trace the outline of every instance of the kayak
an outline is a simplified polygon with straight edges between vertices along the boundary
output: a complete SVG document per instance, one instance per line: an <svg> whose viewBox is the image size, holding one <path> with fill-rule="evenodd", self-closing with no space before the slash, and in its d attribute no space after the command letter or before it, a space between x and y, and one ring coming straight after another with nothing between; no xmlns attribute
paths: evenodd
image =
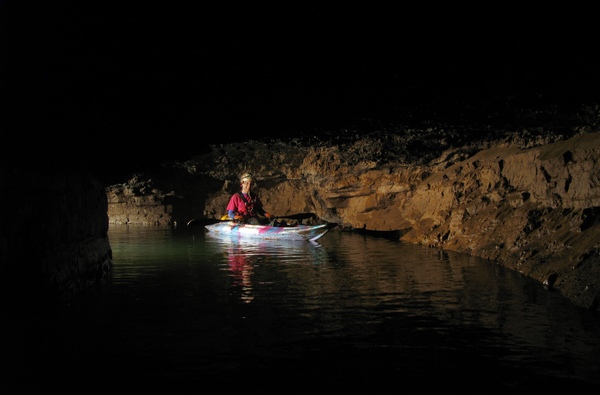
<svg viewBox="0 0 600 395"><path fill-rule="evenodd" d="M204 226L210 235L211 234L241 238L264 239L287 240L295 240L314 241L320 238L326 234L328 230L328 224L321 224L312 226L308 225L282 226L254 225L239 223L232 221L224 221Z"/></svg>

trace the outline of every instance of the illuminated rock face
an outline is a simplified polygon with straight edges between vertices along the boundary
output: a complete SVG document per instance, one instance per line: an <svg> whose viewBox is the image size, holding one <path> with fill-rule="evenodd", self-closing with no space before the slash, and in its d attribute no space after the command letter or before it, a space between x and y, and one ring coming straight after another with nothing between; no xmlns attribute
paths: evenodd
<svg viewBox="0 0 600 395"><path fill-rule="evenodd" d="M142 177L137 175L127 182L107 188L109 222L128 223L185 224L190 218L219 218L223 213L229 197L238 187L237 176L246 171L252 171L258 180L256 189L268 211L280 215L313 212L322 220L338 224L342 227L370 231L393 231L400 240L469 254L489 259L533 278L553 289L559 290L578 305L597 310L600 280L600 133L575 134L570 138L524 139L511 136L498 141L467 144L458 148L409 150L401 137L390 135L368 135L336 143L315 141L251 142L214 146L210 153L195 157L184 163L171 164Z"/></svg>

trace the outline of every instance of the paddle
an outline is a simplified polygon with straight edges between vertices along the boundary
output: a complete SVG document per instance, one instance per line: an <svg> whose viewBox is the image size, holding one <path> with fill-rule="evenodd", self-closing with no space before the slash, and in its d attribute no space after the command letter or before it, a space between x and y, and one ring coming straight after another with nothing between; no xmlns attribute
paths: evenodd
<svg viewBox="0 0 600 395"><path fill-rule="evenodd" d="M202 218L198 219L192 219L187 222L187 226L189 227L202 226L213 224L219 222L226 222L226 220L223 220L211 218Z"/></svg>
<svg viewBox="0 0 600 395"><path fill-rule="evenodd" d="M188 227L197 226L203 226L213 224L219 222L226 222L230 219L223 220L214 218L200 218L198 219L192 219L186 223ZM296 220L301 221L305 219L311 218L315 219L317 216L313 213L298 213L294 214L279 216L275 217L278 219L283 219Z"/></svg>
<svg viewBox="0 0 600 395"><path fill-rule="evenodd" d="M280 216L279 216L275 218L282 219L286 219L297 220L302 221L300 220L311 218L311 219L315 219L317 218L316 214L312 213L297 213L299 214L295 214Z"/></svg>

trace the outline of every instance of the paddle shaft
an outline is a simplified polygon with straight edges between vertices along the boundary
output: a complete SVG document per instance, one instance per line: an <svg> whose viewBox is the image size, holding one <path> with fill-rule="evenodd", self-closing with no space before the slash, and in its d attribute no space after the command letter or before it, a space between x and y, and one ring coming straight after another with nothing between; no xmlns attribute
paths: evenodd
<svg viewBox="0 0 600 395"><path fill-rule="evenodd" d="M212 218L201 218L197 219L192 219L186 223L188 227L195 226L203 226L212 224L220 222L225 222L230 221L229 219L225 220L218 219ZM298 220L300 221L304 219L312 218L316 218L316 215L313 213L298 213L294 214L275 217L278 219L283 219Z"/></svg>

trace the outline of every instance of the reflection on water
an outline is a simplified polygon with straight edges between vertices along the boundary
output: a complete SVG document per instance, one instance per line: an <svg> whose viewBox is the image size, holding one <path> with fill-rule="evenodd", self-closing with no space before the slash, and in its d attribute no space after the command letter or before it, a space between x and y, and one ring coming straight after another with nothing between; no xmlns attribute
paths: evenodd
<svg viewBox="0 0 600 395"><path fill-rule="evenodd" d="M236 237L216 237L207 235L204 241L206 247L225 252L227 259L227 265L223 265L231 274L231 286L240 289L240 299L246 303L250 303L254 298L253 292L254 284L254 269L263 265L289 263L314 264L325 263L326 255L318 242L312 241L256 240L240 239ZM269 283L261 281L261 287Z"/></svg>
<svg viewBox="0 0 600 395"><path fill-rule="evenodd" d="M353 393L388 389L470 389L493 388L502 392L520 388L546 390L565 384L574 389L597 389L600 385L600 324L597 316L580 313L569 302L535 282L483 260L419 246L333 231L316 242L252 241L207 236L201 229L176 229L134 226L115 226L109 232L115 266L101 290L73 305L13 322L19 334L11 361L23 390L34 383L52 383L67 370L69 374L103 379L110 390L115 382L135 383L135 388L163 386L167 391L194 383L205 390L210 384L247 393L292 393L327 389Z"/></svg>

